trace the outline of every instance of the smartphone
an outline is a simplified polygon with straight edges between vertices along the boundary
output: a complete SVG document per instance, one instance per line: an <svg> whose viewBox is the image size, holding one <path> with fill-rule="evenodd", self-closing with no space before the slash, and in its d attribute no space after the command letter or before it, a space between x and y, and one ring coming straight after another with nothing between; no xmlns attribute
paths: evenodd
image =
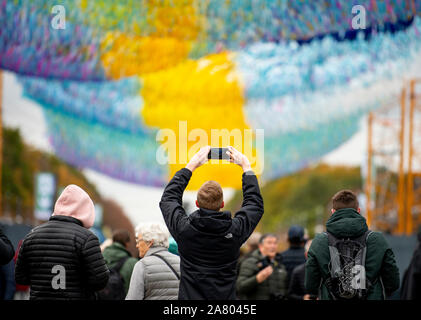
<svg viewBox="0 0 421 320"><path fill-rule="evenodd" d="M227 154L228 148L211 148L209 153L208 155L208 159L217 159L226 160L230 160L230 156Z"/></svg>

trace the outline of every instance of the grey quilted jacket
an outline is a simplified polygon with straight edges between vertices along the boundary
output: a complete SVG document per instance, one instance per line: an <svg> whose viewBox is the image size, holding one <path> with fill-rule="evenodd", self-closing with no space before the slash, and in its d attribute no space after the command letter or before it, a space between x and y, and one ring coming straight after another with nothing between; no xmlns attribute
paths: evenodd
<svg viewBox="0 0 421 320"><path fill-rule="evenodd" d="M164 247L151 247L142 259L138 261L134 267L126 300L178 300L179 280L177 277L167 264L163 260L158 257L154 256L155 254L162 257L171 265L178 275L180 275L180 257L171 253Z"/></svg>

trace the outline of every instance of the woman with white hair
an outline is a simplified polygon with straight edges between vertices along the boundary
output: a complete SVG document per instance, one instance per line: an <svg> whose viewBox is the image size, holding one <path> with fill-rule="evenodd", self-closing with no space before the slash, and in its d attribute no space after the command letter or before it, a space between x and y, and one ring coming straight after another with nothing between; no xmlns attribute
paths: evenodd
<svg viewBox="0 0 421 320"><path fill-rule="evenodd" d="M169 232L166 226L161 223L142 223L136 229L136 246L139 251L140 260L136 264L133 271L126 300L174 300L178 299L178 294L180 274L180 260L179 256L173 254L168 251L169 243Z"/></svg>

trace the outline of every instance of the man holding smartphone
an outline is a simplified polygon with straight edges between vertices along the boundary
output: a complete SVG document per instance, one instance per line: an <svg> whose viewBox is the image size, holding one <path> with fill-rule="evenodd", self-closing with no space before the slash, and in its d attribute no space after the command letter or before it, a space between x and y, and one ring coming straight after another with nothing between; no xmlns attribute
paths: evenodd
<svg viewBox="0 0 421 320"><path fill-rule="evenodd" d="M263 215L263 201L256 176L251 169L250 163L247 157L232 147L228 147L229 161L242 167L243 171L242 181L243 201L241 209L232 218L230 211L220 211L224 206L222 189L216 181L206 181L198 191L196 205L200 208L188 216L182 206L182 197L194 170L207 162L211 147L207 146L200 149L187 165L176 173L165 189L160 204L161 211L168 228L178 245L181 261L181 276L179 290L179 300L227 300L236 298L236 266L242 244L248 239Z"/></svg>

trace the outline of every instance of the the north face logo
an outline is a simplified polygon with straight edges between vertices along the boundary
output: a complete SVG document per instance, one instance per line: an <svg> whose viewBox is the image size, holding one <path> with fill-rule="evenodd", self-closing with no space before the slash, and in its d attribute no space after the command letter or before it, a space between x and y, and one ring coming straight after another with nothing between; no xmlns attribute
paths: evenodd
<svg viewBox="0 0 421 320"><path fill-rule="evenodd" d="M229 239L233 237L232 233L227 233L229 234L225 235L225 238Z"/></svg>

